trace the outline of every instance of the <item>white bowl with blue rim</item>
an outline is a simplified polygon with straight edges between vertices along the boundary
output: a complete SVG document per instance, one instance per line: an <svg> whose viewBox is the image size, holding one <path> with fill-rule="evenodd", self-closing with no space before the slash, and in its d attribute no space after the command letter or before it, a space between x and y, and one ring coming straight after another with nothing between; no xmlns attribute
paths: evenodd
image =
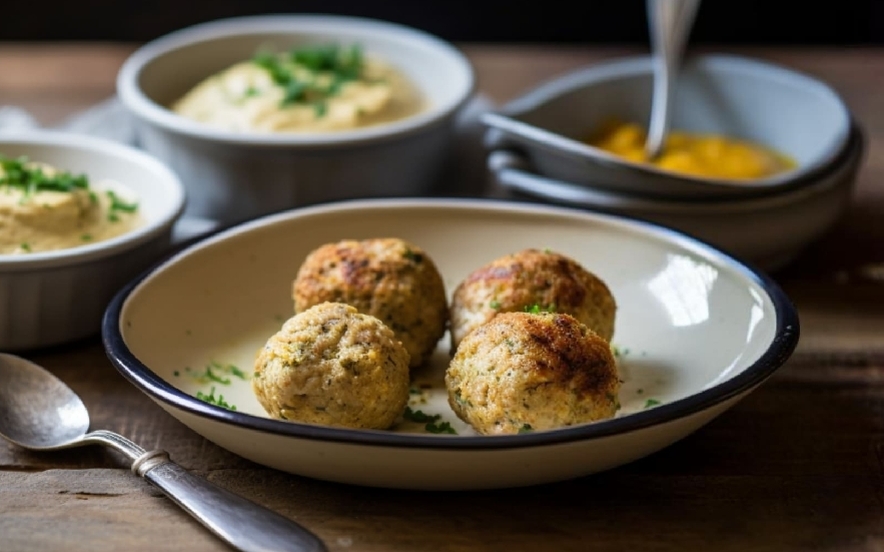
<svg viewBox="0 0 884 552"><path fill-rule="evenodd" d="M103 341L111 362L123 376L169 414L214 443L262 465L308 477L364 486L434 490L453 490L513 487L560 481L606 470L651 454L696 431L758 388L788 359L798 342L799 323L795 306L771 278L715 248L673 230L627 218L559 207L484 199L377 199L346 201L291 210L235 226L187 246L129 284L114 299L104 316ZM293 312L290 286L303 259L315 247L335 240L396 236L421 246L438 266L449 294L471 271L497 257L529 247L554 249L573 258L607 282L617 303L614 337L622 383L618 415L603 421L515 435L481 436L456 417L448 405L443 375L450 359L446 334L428 364L412 372L414 408L453 428L456 434L436 433L422 424L399 424L391 430L360 430L273 419L264 412L251 389L250 379L256 352Z"/></svg>

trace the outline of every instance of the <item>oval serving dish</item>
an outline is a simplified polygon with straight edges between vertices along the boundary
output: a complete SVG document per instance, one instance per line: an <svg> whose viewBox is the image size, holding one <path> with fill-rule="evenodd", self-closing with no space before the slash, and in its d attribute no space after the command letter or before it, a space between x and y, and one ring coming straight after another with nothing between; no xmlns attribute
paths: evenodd
<svg viewBox="0 0 884 552"><path fill-rule="evenodd" d="M700 428L763 383L791 355L800 335L796 310L777 285L765 275L697 240L652 224L564 208L475 199L390 199L348 201L284 212L232 227L178 252L122 289L105 313L103 340L111 362L129 381L182 423L224 448L266 466L318 479L380 487L449 490L510 487L557 481L602 471L651 454ZM549 248L570 256L605 280L618 303L614 337L623 383L617 417L599 422L508 436L478 436L448 408L442 376L449 360L447 333L428 364L412 372L412 385L422 392L412 406L451 424L457 435L429 433L422 424L401 424L395 431L353 430L269 419L254 397L248 379L256 350L292 315L291 284L299 265L312 248L339 239L396 236L421 246L439 267L449 294L470 271L496 257L528 247Z"/></svg>

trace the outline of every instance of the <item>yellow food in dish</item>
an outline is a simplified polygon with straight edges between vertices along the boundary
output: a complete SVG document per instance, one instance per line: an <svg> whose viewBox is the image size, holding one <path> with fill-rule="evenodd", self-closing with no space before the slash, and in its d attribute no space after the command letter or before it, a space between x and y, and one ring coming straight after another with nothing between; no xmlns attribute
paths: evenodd
<svg viewBox="0 0 884 552"><path fill-rule="evenodd" d="M126 191L118 184L106 181L91 185L86 175L74 175L47 164L32 162L25 158L11 158L0 155L0 254L22 255L37 252L72 248L116 237L142 224L137 203L130 192Z"/></svg>
<svg viewBox="0 0 884 552"><path fill-rule="evenodd" d="M796 163L784 155L761 145L720 135L708 134L696 134L672 130L667 136L661 154L650 163L662 169L698 177L732 179L755 179L767 177L794 168ZM605 126L600 132L586 140L588 144L637 163L649 163L645 152L646 132L637 124L616 122Z"/></svg>
<svg viewBox="0 0 884 552"><path fill-rule="evenodd" d="M281 53L262 53L250 60L241 62L203 81L172 105L170 109L183 116L227 131L275 133L339 131L382 124L402 119L423 111L427 102L418 89L401 73L384 61L365 56L358 46L344 47L337 45L306 45Z"/></svg>

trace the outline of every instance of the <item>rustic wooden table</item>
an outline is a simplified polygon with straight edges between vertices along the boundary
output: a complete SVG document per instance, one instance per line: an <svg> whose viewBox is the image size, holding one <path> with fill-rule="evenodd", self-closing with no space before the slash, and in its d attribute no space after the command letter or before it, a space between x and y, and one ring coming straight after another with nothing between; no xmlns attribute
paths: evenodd
<svg viewBox="0 0 884 552"><path fill-rule="evenodd" d="M307 525L327 542L331 550L390 551L554 550L757 551L827 550L848 551L884 550L884 217L884 49L730 49L778 62L823 78L841 92L868 134L869 146L853 204L841 224L787 268L774 275L800 309L802 339L792 359L755 393L690 437L650 457L612 471L558 484L500 491L441 493L374 490L312 480L265 469L214 446L171 418L117 374L106 358L99 338L27 356L49 368L84 398L95 426L121 432L148 449L164 448L183 466ZM224 545L145 482L131 474L117 455L97 447L35 455L0 441L0 551L72 551L224 550ZM115 74L132 45L0 44L0 105L22 105L48 126L113 94ZM572 68L631 51L582 47L501 46L462 44L477 69L480 90L496 102L504 102L543 80Z"/></svg>

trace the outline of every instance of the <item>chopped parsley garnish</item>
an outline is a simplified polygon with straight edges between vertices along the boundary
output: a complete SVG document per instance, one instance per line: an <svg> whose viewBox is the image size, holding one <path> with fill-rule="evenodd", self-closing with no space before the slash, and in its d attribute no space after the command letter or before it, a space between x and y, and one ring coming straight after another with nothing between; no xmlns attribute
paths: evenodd
<svg viewBox="0 0 884 552"><path fill-rule="evenodd" d="M352 80L358 78L362 68L363 58L361 49L357 44L345 48L335 44L328 45L310 45L293 49L290 53L291 60L314 72L325 71L333 72L338 76Z"/></svg>
<svg viewBox="0 0 884 552"><path fill-rule="evenodd" d="M214 382L223 385L231 385L231 380L230 376L238 378L242 380L247 380L248 376L243 371L233 364L222 364L212 360L202 371L195 370L189 367L184 368L188 375L198 382L203 383Z"/></svg>
<svg viewBox="0 0 884 552"><path fill-rule="evenodd" d="M128 203L121 199L115 192L108 190L106 193L111 202L110 207L111 211L134 212L136 211L138 206L136 202Z"/></svg>
<svg viewBox="0 0 884 552"><path fill-rule="evenodd" d="M230 364L224 365L215 361L211 361L210 365L215 368L221 370L234 376L242 380L247 380L248 376L240 369L236 365Z"/></svg>
<svg viewBox="0 0 884 552"><path fill-rule="evenodd" d="M627 347L622 347L622 348L612 344L611 346L612 354L616 357L621 357L625 356L629 354L631 350Z"/></svg>
<svg viewBox="0 0 884 552"><path fill-rule="evenodd" d="M495 300L491 300L489 304L490 308L497 310L501 308L501 304L499 301Z"/></svg>
<svg viewBox="0 0 884 552"><path fill-rule="evenodd" d="M215 374L211 367L206 367L205 372L205 377L210 380L225 385L229 385L231 382L230 378L221 377Z"/></svg>
<svg viewBox="0 0 884 552"><path fill-rule="evenodd" d="M428 432L436 434L457 434L456 430L447 421L438 424L431 422L426 424L425 428Z"/></svg>
<svg viewBox="0 0 884 552"><path fill-rule="evenodd" d="M544 307L539 304L535 304L528 306L524 306L524 311L532 314L547 313L552 313L556 312L556 306L554 303Z"/></svg>
<svg viewBox="0 0 884 552"><path fill-rule="evenodd" d="M77 189L88 189L89 185L87 177L83 174L75 175L68 172L60 171L50 176L45 173L42 167L30 163L27 157L23 156L12 158L0 155L0 167L4 173L0 177L0 185L21 190L26 198L38 192L45 191L70 192Z"/></svg>
<svg viewBox="0 0 884 552"><path fill-rule="evenodd" d="M27 243L21 243L20 246L21 249L26 252L31 252L31 248L29 244Z"/></svg>
<svg viewBox="0 0 884 552"><path fill-rule="evenodd" d="M92 235L87 233L88 234L82 234L80 238L81 240L82 241L87 242L92 240L93 239Z"/></svg>
<svg viewBox="0 0 884 552"><path fill-rule="evenodd" d="M455 400L458 404L472 406L472 404L470 400L464 398L460 389L455 390Z"/></svg>
<svg viewBox="0 0 884 552"><path fill-rule="evenodd" d="M405 419L419 423L424 423L425 430L431 433L438 434L442 433L451 434L457 434L456 430L452 427L449 422L445 421L438 423L441 419L441 415L429 415L419 410L412 410L410 407L406 406L403 416Z"/></svg>
<svg viewBox="0 0 884 552"><path fill-rule="evenodd" d="M105 192L110 201L108 216L108 220L111 222L116 222L120 220L120 216L119 213L132 213L136 211L138 207L137 202L128 203L118 196L115 192L109 190Z"/></svg>
<svg viewBox="0 0 884 552"><path fill-rule="evenodd" d="M661 402L657 400L653 399L647 399L647 400L644 407L645 409L653 407L661 404Z"/></svg>
<svg viewBox="0 0 884 552"><path fill-rule="evenodd" d="M404 418L408 420L420 423L425 423L438 421L441 417L441 415L430 415L426 414L420 410L412 410L410 407L406 406L403 415Z"/></svg>
<svg viewBox="0 0 884 552"><path fill-rule="evenodd" d="M225 401L224 397L220 393L216 398L215 393L215 387L213 386L209 394L206 394L198 390L195 397L207 403L215 405L233 411L237 411L236 406L230 404Z"/></svg>
<svg viewBox="0 0 884 552"><path fill-rule="evenodd" d="M518 433L520 434L533 432L533 427L529 424L525 423L519 428Z"/></svg>
<svg viewBox="0 0 884 552"><path fill-rule="evenodd" d="M408 260L417 264L421 263L423 259L423 255L416 253L410 249L406 249L404 253L403 252L403 257Z"/></svg>
<svg viewBox="0 0 884 552"><path fill-rule="evenodd" d="M357 45L346 47L331 45L309 45L292 49L287 55L264 52L257 54L252 62L268 71L274 83L284 89L281 106L285 107L292 104L313 105L317 117L323 117L327 112L327 99L338 94L345 83L359 78L363 68L363 57L361 48Z"/></svg>
<svg viewBox="0 0 884 552"><path fill-rule="evenodd" d="M10 158L0 155L0 186L22 191L22 203L38 192L56 192L69 193L79 190L86 192L93 206L98 202L98 197L94 190L90 189L88 178L83 174L75 175L66 171L58 171L48 175L41 166L30 162L27 157ZM106 191L109 202L108 220L115 222L119 220L119 213L123 212L130 213L135 212L138 207L137 203L125 201L112 191ZM93 236L85 234L80 237L84 241L90 241ZM44 204L43 208L51 208L49 204Z"/></svg>

